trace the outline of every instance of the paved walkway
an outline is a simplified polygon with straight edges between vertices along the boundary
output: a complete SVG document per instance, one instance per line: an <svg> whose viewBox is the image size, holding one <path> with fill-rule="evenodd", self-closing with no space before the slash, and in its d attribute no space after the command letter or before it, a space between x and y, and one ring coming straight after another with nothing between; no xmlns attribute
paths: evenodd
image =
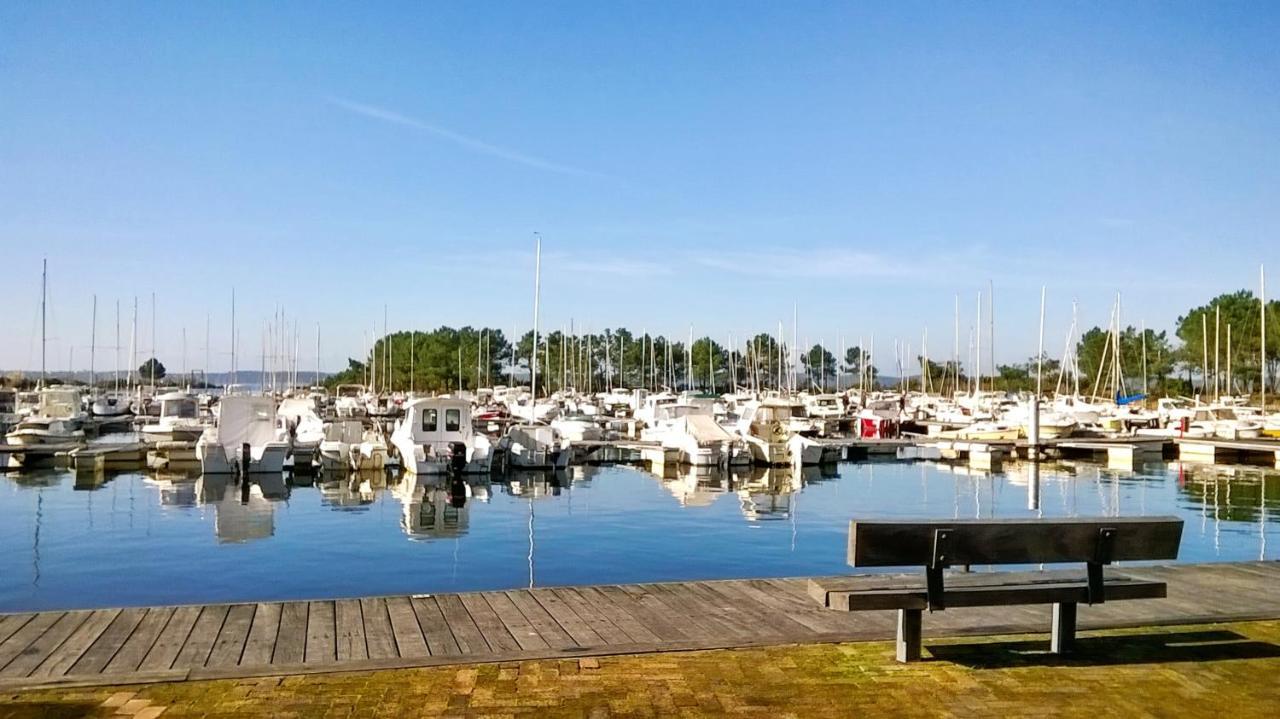
<svg viewBox="0 0 1280 719"><path fill-rule="evenodd" d="M298 602L134 608L0 615L0 691L47 686L98 685L247 677L677 651L685 650L888 639L894 635L893 612L846 613L822 609L806 592L806 579L721 581L550 588L445 595L386 597ZM1118 602L1080 609L1082 629L1280 618L1280 562L1117 568L1108 574L1168 581L1168 599ZM925 639L944 635L1046 632L1049 625L1048 606L950 610L925 617Z"/></svg>
<svg viewBox="0 0 1280 719"><path fill-rule="evenodd" d="M1144 629L1107 630L1082 636L1076 655L1066 659L1047 654L1045 637L994 637L934 640L926 643L934 658L907 666L894 662L892 643L821 644L577 659L542 660L461 666L109 687L0 692L0 719L87 717L122 719L350 717L572 717L576 719L609 719L619 717L971 717L1175 717L1179 719L1273 717L1280 712L1280 621Z"/></svg>

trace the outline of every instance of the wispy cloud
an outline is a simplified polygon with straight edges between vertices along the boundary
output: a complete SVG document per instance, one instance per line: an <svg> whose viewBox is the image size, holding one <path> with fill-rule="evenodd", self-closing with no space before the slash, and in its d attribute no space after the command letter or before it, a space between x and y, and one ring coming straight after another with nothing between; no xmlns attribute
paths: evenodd
<svg viewBox="0 0 1280 719"><path fill-rule="evenodd" d="M830 249L812 249L792 252L729 252L698 256L693 260L698 264L712 269L746 275L787 278L868 277L898 277L921 272L921 266L909 266L889 259L879 254Z"/></svg>
<svg viewBox="0 0 1280 719"><path fill-rule="evenodd" d="M353 113L427 133L479 153L546 171L576 176L602 178L607 176L601 173L555 162L499 146L449 130L388 109L331 96L324 99L331 104Z"/></svg>

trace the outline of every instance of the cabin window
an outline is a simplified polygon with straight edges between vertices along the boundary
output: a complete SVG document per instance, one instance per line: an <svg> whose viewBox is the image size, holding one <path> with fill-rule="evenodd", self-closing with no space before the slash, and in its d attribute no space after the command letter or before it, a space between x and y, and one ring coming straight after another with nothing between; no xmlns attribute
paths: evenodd
<svg viewBox="0 0 1280 719"><path fill-rule="evenodd" d="M446 409L445 430L449 432L457 432L460 428L460 409Z"/></svg>
<svg viewBox="0 0 1280 719"><path fill-rule="evenodd" d="M425 432L433 432L437 430L438 424L438 410L433 408L423 409L422 416L422 430Z"/></svg>

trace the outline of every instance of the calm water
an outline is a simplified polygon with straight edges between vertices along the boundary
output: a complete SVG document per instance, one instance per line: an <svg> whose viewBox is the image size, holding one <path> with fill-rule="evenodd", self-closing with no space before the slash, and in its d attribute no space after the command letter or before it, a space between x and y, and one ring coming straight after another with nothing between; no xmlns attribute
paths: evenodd
<svg viewBox="0 0 1280 719"><path fill-rule="evenodd" d="M247 492L229 482L131 473L84 479L62 470L0 475L0 611L437 592L570 584L846 573L845 546L850 517L964 518L1175 514L1186 519L1181 561L1248 560L1280 558L1280 472L1249 467L1197 467L1154 463L1137 472L1116 472L1091 464L1042 465L1036 510L1030 465L1015 465L996 475L974 475L933 463L847 463L826 471L778 471L660 478L631 467L575 468L566 474L522 474L500 482L388 481L375 477L303 486L251 486Z"/></svg>

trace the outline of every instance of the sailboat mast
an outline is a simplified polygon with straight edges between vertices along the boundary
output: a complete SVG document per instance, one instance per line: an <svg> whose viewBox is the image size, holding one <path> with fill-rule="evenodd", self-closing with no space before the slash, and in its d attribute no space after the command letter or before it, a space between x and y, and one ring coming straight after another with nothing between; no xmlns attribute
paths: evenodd
<svg viewBox="0 0 1280 719"><path fill-rule="evenodd" d="M47 322L46 318L47 312L46 306L47 300L47 257L42 262L41 307L41 363L40 386L45 386L47 368L46 364L47 342Z"/></svg>
<svg viewBox="0 0 1280 719"><path fill-rule="evenodd" d="M981 376L982 368L981 364L982 352L982 292L979 290L977 302L977 322L975 362L976 362L975 393L981 390Z"/></svg>
<svg viewBox="0 0 1280 719"><path fill-rule="evenodd" d="M1044 348L1044 327L1046 287L1042 285L1040 306L1039 323L1037 365L1036 396L1038 400L1042 395L1043 366Z"/></svg>
<svg viewBox="0 0 1280 719"><path fill-rule="evenodd" d="M150 373L150 383L153 390L156 384L156 369L157 361L154 361L156 356L156 310L155 293L151 292L151 352Z"/></svg>
<svg viewBox="0 0 1280 719"><path fill-rule="evenodd" d="M1266 404L1267 374L1267 358L1266 311L1265 282L1265 266L1260 266L1260 304L1261 326L1260 374L1261 386L1261 408L1265 416Z"/></svg>
<svg viewBox="0 0 1280 719"><path fill-rule="evenodd" d="M114 356L115 360L114 365L114 385L113 390L118 393L119 389L119 383L120 343L120 313L119 300L117 299L115 305L115 337Z"/></svg>
<svg viewBox="0 0 1280 719"><path fill-rule="evenodd" d="M237 374L237 339L235 311L235 289L232 287L231 296L231 364L232 384L236 383L238 379Z"/></svg>
<svg viewBox="0 0 1280 719"><path fill-rule="evenodd" d="M541 238L539 233L535 232L536 243L535 248L535 280L533 310L533 326L531 360L531 386L532 398L535 405L538 391L537 380L537 374L538 366L537 355L539 324L540 272ZM531 419L536 417L536 405L531 408Z"/></svg>
<svg viewBox="0 0 1280 719"><path fill-rule="evenodd" d="M995 357L995 350L994 335L995 331L994 312L994 292L993 281L989 280L988 296L989 342L989 347L990 369L992 373L992 380L991 389L995 390L995 380L998 373Z"/></svg>
<svg viewBox="0 0 1280 719"><path fill-rule="evenodd" d="M96 349L96 330L97 300L96 295L93 295L92 308L91 350L90 359L90 387L91 397L96 391L96 375L95 371Z"/></svg>

